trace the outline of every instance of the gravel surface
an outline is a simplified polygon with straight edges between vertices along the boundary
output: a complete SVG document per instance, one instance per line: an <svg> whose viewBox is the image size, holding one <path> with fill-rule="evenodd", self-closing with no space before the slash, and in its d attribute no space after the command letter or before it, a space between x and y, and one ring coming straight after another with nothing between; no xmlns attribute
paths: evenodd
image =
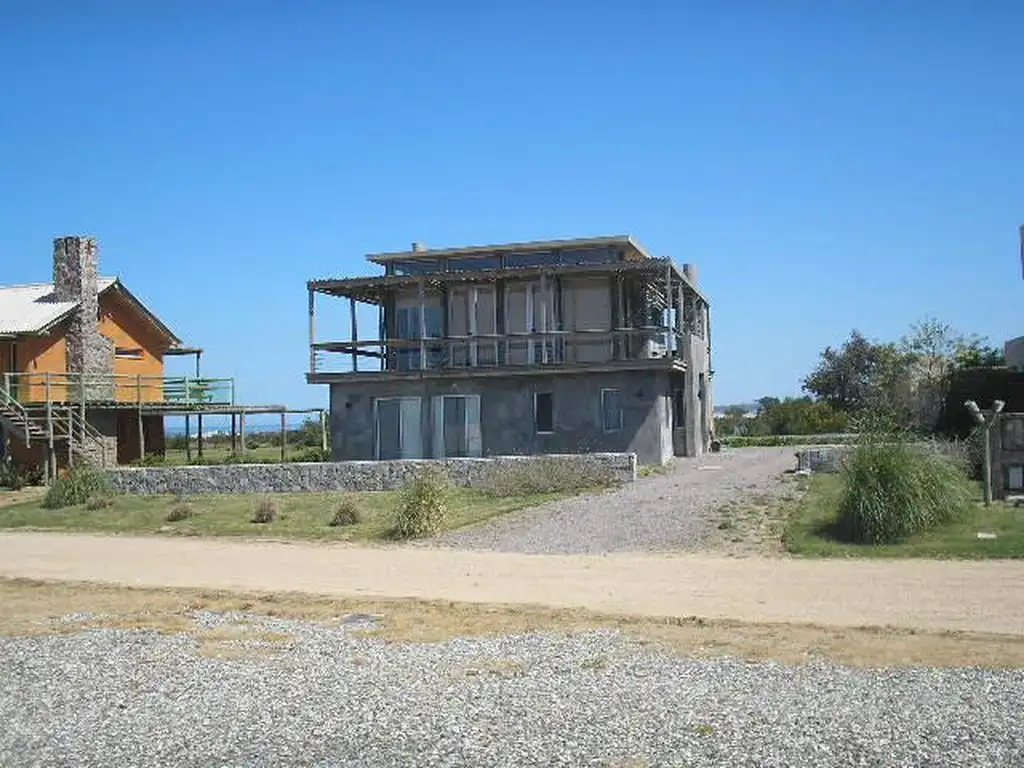
<svg viewBox="0 0 1024 768"><path fill-rule="evenodd" d="M439 541L444 546L511 552L587 554L628 551L677 550L700 547L714 534L718 510L725 504L745 501L751 497L774 497L784 493L783 472L795 468L794 447L728 450L696 459L678 459L662 474L640 478L634 483L605 493L575 497L498 518L442 537Z"/></svg>
<svg viewBox="0 0 1024 768"><path fill-rule="evenodd" d="M253 639L252 656L228 660L197 655L197 642L188 635L161 635L151 631L99 629L69 635L0 639L0 764L7 767L35 765L120 766L352 765L357 766L679 766L1007 766L1024 764L1024 672L904 669L872 672L825 665L802 666L679 658L613 632L461 639L435 645L387 643L350 634L345 628L374 620L364 616L332 628L272 618L202 614L197 621L209 629L242 619L266 632L288 633L287 646L275 657L256 656L269 642Z"/></svg>

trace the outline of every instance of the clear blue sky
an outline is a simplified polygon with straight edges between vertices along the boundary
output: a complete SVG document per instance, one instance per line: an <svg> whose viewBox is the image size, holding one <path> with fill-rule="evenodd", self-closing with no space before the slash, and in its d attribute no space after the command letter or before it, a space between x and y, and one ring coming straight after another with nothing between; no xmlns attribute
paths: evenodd
<svg viewBox="0 0 1024 768"><path fill-rule="evenodd" d="M894 339L927 314L999 342L1024 332L1017 226L1024 221L1024 3L761 1L708 3L458 2L10 2L0 4L0 283L49 279L51 238L86 232L100 237L103 273L119 275L189 343L204 346L206 373L238 376L244 400L318 407L326 401L325 388L306 386L306 279L369 272L363 253L406 248L414 239L441 246L630 232L655 254L698 263L702 287L712 301L717 402L795 393L824 346L841 342L855 326L874 338Z"/></svg>

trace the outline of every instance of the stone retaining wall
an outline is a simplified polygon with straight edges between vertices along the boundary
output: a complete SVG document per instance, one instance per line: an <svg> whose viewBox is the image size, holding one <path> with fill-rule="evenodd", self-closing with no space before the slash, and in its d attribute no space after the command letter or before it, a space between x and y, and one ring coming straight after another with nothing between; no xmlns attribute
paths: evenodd
<svg viewBox="0 0 1024 768"><path fill-rule="evenodd" d="M377 491L398 489L424 467L442 468L455 486L479 488L487 486L494 474L510 470L522 471L524 466L540 470L545 462L557 461L567 472L577 468L596 483L614 483L631 482L636 479L636 455L631 453L599 453L592 454L465 459L214 465L170 467L121 467L107 472L117 491L139 495L162 494L249 493L347 491Z"/></svg>

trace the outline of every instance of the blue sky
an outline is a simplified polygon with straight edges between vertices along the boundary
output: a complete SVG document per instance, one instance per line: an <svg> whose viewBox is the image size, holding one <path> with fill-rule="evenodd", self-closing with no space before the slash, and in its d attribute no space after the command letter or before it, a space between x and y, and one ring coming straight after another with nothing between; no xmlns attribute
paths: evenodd
<svg viewBox="0 0 1024 768"><path fill-rule="evenodd" d="M1019 56L1024 4L1013 2L865 2L591 3L328 2L20 3L0 2L0 283L49 279L51 238L87 232L100 238L103 273L119 275L189 343L204 346L207 374L237 376L244 400L316 407L326 402L325 388L306 386L306 279L371 272L363 253L407 248L414 239L436 247L630 232L653 253L698 264L702 288L712 301L717 402L795 394L825 345L840 343L854 327L875 338L893 339L928 314L997 342L1024 332L1017 226L1024 222L1024 80ZM321 338L348 333L340 311L321 321Z"/></svg>

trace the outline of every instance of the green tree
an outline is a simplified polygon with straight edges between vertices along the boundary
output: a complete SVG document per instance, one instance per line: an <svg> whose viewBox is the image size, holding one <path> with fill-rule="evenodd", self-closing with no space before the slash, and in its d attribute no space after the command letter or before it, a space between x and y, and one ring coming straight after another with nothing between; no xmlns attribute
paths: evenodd
<svg viewBox="0 0 1024 768"><path fill-rule="evenodd" d="M822 352L817 368L802 382L804 390L830 405L834 410L849 414L856 414L868 409L881 407L894 401L901 402L905 399L903 391L908 370L908 356L892 344L873 343L855 329L839 349L828 347Z"/></svg>

